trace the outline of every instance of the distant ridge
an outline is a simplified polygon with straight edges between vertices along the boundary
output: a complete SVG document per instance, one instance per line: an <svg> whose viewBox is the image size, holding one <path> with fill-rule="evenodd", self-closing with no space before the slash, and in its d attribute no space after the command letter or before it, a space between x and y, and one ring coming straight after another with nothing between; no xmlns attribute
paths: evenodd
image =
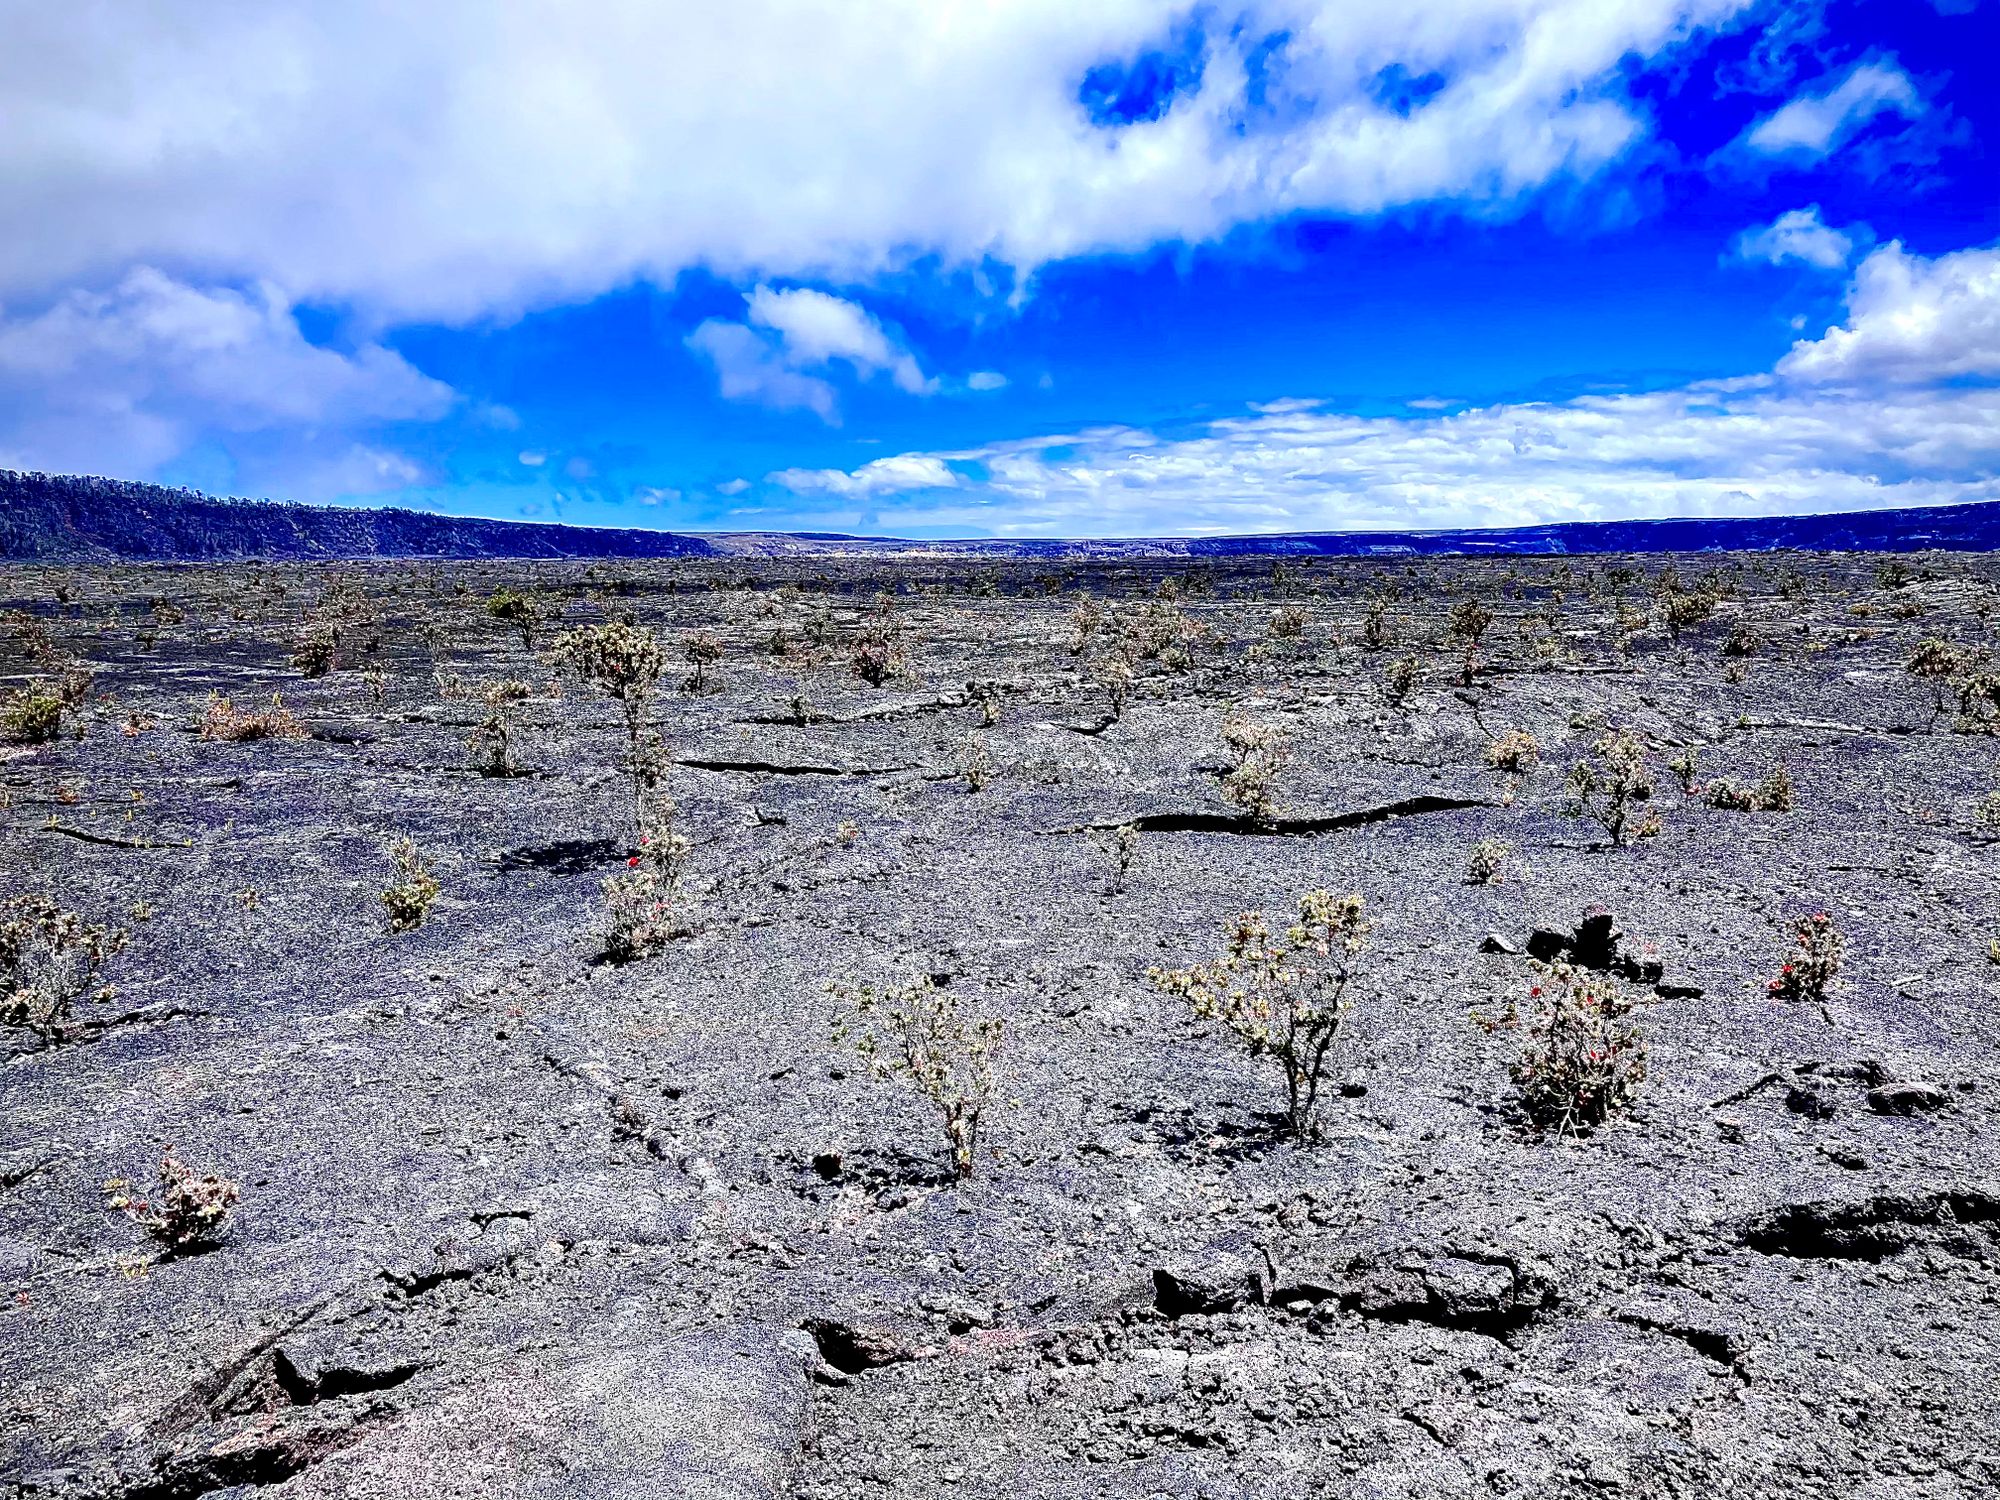
<svg viewBox="0 0 2000 1500"><path fill-rule="evenodd" d="M66 562L302 561L380 558L630 558L885 555L1114 559L1123 558L1677 552L1792 549L1845 551L2000 550L2000 502L1807 516L1578 522L1516 528L1271 534L1206 538L909 540L820 533L743 532L698 534L453 517L393 508L345 508L209 497L194 491L125 481L0 470L0 560Z"/></svg>

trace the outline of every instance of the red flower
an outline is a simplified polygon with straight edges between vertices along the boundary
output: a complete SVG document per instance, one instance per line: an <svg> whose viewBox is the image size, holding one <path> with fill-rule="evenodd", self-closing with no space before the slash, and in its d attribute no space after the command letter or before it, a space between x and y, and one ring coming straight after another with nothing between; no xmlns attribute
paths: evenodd
<svg viewBox="0 0 2000 1500"><path fill-rule="evenodd" d="M640 863L638 855L628 857L628 868L636 868Z"/></svg>

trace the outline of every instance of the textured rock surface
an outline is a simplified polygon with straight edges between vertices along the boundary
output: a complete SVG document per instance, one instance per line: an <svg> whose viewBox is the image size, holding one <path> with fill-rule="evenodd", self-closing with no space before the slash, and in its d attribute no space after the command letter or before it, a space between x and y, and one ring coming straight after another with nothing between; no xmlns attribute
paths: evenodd
<svg viewBox="0 0 2000 1500"><path fill-rule="evenodd" d="M1737 590L1675 649L1651 633L1618 653L1614 607L1652 604L1648 577L1538 563L1325 564L1273 581L1269 569L818 562L327 568L6 569L0 592L96 670L80 738L0 750L0 869L132 938L104 973L120 990L55 1045L0 1030L0 1493L167 1500L208 1495L994 1497L1621 1495L1944 1499L2000 1486L2000 1178L1995 1169L1997 866L1972 810L1995 784L1995 740L1956 732L1901 663L1925 635L1982 645L1999 568L1971 555L1917 559L1918 581L1884 590L1863 560L1707 558ZM671 647L702 627L723 641L712 693L662 692L657 713L692 850L685 935L645 962L605 963L599 883L632 849L615 704L552 673L481 606L497 583L534 588L572 624L629 609ZM1376 924L1312 1147L1281 1139L1282 1092L1269 1062L1220 1046L1143 976L1216 953L1237 911L1284 911L1315 885L1360 891ZM1634 1114L1581 1141L1536 1139L1509 1103L1519 1033L1471 1024L1527 1000L1535 949L1603 962L1635 992L1650 1065ZM841 1007L826 985L921 973L1009 1027L990 1159L954 1188L934 1117L829 1039ZM145 1180L166 1145L243 1184L232 1234L212 1252L168 1258L102 1200L108 1178ZM1563 771L1611 724L1648 738L1663 834L1621 849L1561 812ZM1085 590L1135 616L1165 577L1184 592L1186 664L1148 662L1116 720L1068 618ZM309 682L286 663L302 615L338 577L367 592L380 652ZM1290 737L1275 821L1245 825L1218 794L1222 723L1239 714ZM440 696L432 674L527 680L512 778L469 769L470 701ZM1823 1003L1783 1004L1766 990L1799 915L1824 908L1848 935L1847 964ZM1683 796L1664 760L1695 745L1702 777L1791 771L1794 811L1741 814ZM281 690L309 738L221 744L193 732L211 689L254 707ZM893 587L910 672L872 690L847 672L848 645L882 587ZM395 836L413 837L444 886L424 926L392 936L380 905ZM1471 686L1431 643L1468 585L1499 609ZM1485 748L1508 728L1536 735L1544 763L1517 779L1489 768ZM1413 650L1429 664L1406 706L1382 690L1385 663ZM1360 645L1367 594L1394 587L1386 651ZM1468 852L1483 837L1511 844L1498 884L1469 883ZM0 622L0 687L33 669L17 633ZM1765 644L1739 661L1719 644L1742 616ZM960 773L974 735L994 768L979 792ZM1280 601L1307 616L1297 641L1266 631ZM996 683L998 722L986 728L969 680ZM1141 829L1122 879L1110 829Z"/></svg>

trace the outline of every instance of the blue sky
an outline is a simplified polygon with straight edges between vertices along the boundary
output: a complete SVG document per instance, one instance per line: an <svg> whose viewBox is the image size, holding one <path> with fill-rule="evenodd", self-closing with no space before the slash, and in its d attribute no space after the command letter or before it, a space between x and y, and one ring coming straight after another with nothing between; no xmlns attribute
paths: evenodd
<svg viewBox="0 0 2000 1500"><path fill-rule="evenodd" d="M20 230L0 246L0 464L180 482L215 491L602 524L952 534L1106 535L1484 524L1623 516L1829 510L2000 497L2000 0L1269 0L1239 5L884 0L868 7L755 0L721 9L607 0L552 6L274 4L241 12L139 0L115 12L64 6L2 21L0 166Z"/></svg>

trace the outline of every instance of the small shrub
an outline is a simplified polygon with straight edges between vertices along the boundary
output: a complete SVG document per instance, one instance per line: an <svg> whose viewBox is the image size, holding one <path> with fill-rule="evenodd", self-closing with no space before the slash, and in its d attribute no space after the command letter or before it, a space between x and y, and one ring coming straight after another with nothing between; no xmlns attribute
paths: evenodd
<svg viewBox="0 0 2000 1500"><path fill-rule="evenodd" d="M1114 721L1121 719L1137 672L1131 660L1122 654L1110 654L1096 664L1093 675L1106 694L1111 716Z"/></svg>
<svg viewBox="0 0 2000 1500"><path fill-rule="evenodd" d="M1667 767L1675 776L1684 794L1691 795L1695 792L1698 773L1699 747L1691 745L1686 747L1678 754L1667 761Z"/></svg>
<svg viewBox="0 0 2000 1500"><path fill-rule="evenodd" d="M97 975L105 963L125 946L126 933L107 925L90 923L42 894L14 897L0 907L0 1021L32 1029L45 1043L61 1040L75 1003L87 995L100 1001L109 999L115 990L98 984Z"/></svg>
<svg viewBox="0 0 2000 1500"><path fill-rule="evenodd" d="M707 688L707 669L722 657L722 647L717 638L710 631L700 630L691 635L684 645L683 656L693 669L683 687L691 694L701 694Z"/></svg>
<svg viewBox="0 0 2000 1500"><path fill-rule="evenodd" d="M1497 884L1501 881L1504 862L1512 852L1512 846L1505 841L1493 838L1484 838L1477 842L1470 852L1468 873L1471 883L1479 885Z"/></svg>
<svg viewBox="0 0 2000 1500"><path fill-rule="evenodd" d="M1703 795L1709 806L1720 809L1742 811L1790 811L1794 805L1794 789L1787 769L1781 764L1754 785L1745 786L1730 778L1719 778L1706 785Z"/></svg>
<svg viewBox="0 0 2000 1500"><path fill-rule="evenodd" d="M1222 798L1257 823L1272 823L1280 812L1276 788L1279 773L1289 756L1289 745L1282 733L1271 726L1234 718L1225 723L1221 734L1234 762L1221 778Z"/></svg>
<svg viewBox="0 0 2000 1500"><path fill-rule="evenodd" d="M405 836L392 843L389 851L396 870L397 880L381 894L381 900L387 911L391 932L412 931L423 923L430 907L440 893L440 884L424 863L413 841Z"/></svg>
<svg viewBox="0 0 2000 1500"><path fill-rule="evenodd" d="M633 784L635 820L643 831L646 799L661 778L663 755L647 721L651 700L666 663L658 641L650 631L622 621L568 630L556 639L551 650L556 662L620 702L627 742L627 769Z"/></svg>
<svg viewBox="0 0 2000 1500"><path fill-rule="evenodd" d="M1081 655L1104 623L1105 611L1095 598L1086 595L1078 599L1071 612L1070 618L1073 634L1068 649L1072 656Z"/></svg>
<svg viewBox="0 0 2000 1500"><path fill-rule="evenodd" d="M326 622L308 621L296 638L290 661L303 677L313 680L328 675L337 665L338 639L336 630Z"/></svg>
<svg viewBox="0 0 2000 1500"><path fill-rule="evenodd" d="M533 652L536 635L544 623L544 614L531 595L506 587L496 588L486 601L485 608L488 615L497 620L512 626L519 632L524 651Z"/></svg>
<svg viewBox="0 0 2000 1500"><path fill-rule="evenodd" d="M64 709L63 698L45 683L37 680L22 688L13 690L0 699L0 740L11 744L34 745L51 743L59 737Z"/></svg>
<svg viewBox="0 0 2000 1500"><path fill-rule="evenodd" d="M1113 870L1108 893L1115 895L1123 892L1140 844L1140 831L1137 823L1125 823L1114 828L1096 830L1093 837L1112 862Z"/></svg>
<svg viewBox="0 0 2000 1500"><path fill-rule="evenodd" d="M865 1058L873 1076L905 1078L939 1114L955 1178L965 1181L974 1175L982 1126L996 1089L996 1068L1004 1037L1003 1023L994 1018L968 1019L960 1013L953 991L926 978L884 989L830 985L830 991L854 1012L835 1026L835 1042L849 1043Z"/></svg>
<svg viewBox="0 0 2000 1500"><path fill-rule="evenodd" d="M1919 642L1905 662L1905 670L1911 675L1931 685L1936 713L1941 715L1945 707L1947 686L1956 680L1969 676L1975 664L1972 653L1941 638L1932 637Z"/></svg>
<svg viewBox="0 0 2000 1500"><path fill-rule="evenodd" d="M981 727L990 728L997 724L999 715L1000 693L999 683L991 680L974 680L966 683L966 701L979 709Z"/></svg>
<svg viewBox="0 0 2000 1500"><path fill-rule="evenodd" d="M1390 635L1387 623L1387 602L1379 595L1370 599L1363 621L1362 638L1364 647L1371 652L1385 649L1390 643Z"/></svg>
<svg viewBox="0 0 2000 1500"><path fill-rule="evenodd" d="M1512 774L1526 774L1533 771L1541 761L1541 746L1533 734L1520 730L1508 730L1489 744L1486 753L1486 762L1490 768Z"/></svg>
<svg viewBox="0 0 2000 1500"><path fill-rule="evenodd" d="M1288 1126L1295 1137L1308 1140L1316 1131L1315 1111L1329 1056L1352 1006L1347 993L1369 931L1361 896L1316 889L1300 899L1297 919L1280 942L1274 939L1261 912L1242 913L1221 958L1177 972L1153 968L1148 979L1162 991L1186 1001L1199 1019L1219 1023L1256 1057L1270 1056L1284 1072Z"/></svg>
<svg viewBox="0 0 2000 1500"><path fill-rule="evenodd" d="M1510 1070L1522 1111L1539 1130L1566 1136L1584 1135L1627 1107L1646 1074L1646 1046L1642 1035L1628 1019L1634 1002L1612 978L1557 963L1537 966L1541 978L1528 992L1537 1009L1525 1025L1525 1045ZM1497 1026L1521 1026L1517 1010L1512 1005Z"/></svg>
<svg viewBox="0 0 2000 1500"><path fill-rule="evenodd" d="M122 1212L168 1248L169 1255L213 1246L225 1235L229 1218L241 1195L239 1184L215 1174L199 1174L179 1160L171 1146L165 1151L159 1173L159 1192L156 1200L134 1197L125 1179L113 1179L105 1184L108 1209Z"/></svg>
<svg viewBox="0 0 2000 1500"><path fill-rule="evenodd" d="M960 756L960 775L969 790L975 793L981 791L991 782L995 770L993 761L984 739L976 734L967 737Z"/></svg>
<svg viewBox="0 0 2000 1500"><path fill-rule="evenodd" d="M1479 643L1496 618L1494 613L1474 597L1468 596L1455 603L1447 616L1447 633L1463 646L1463 657L1459 680L1461 686L1470 686L1477 670Z"/></svg>
<svg viewBox="0 0 2000 1500"><path fill-rule="evenodd" d="M1391 662L1384 672L1384 684L1389 701L1394 705L1400 706L1405 703L1419 681L1421 669L1418 659L1414 656L1404 656Z"/></svg>
<svg viewBox="0 0 2000 1500"><path fill-rule="evenodd" d="M1650 799L1655 788L1645 763L1644 746L1637 736L1625 731L1609 731L1594 745L1595 761L1578 761L1567 777L1565 812L1572 817L1589 817L1604 829L1615 848L1630 839L1656 836L1661 826L1658 817L1650 813L1640 816L1640 807Z"/></svg>
<svg viewBox="0 0 2000 1500"><path fill-rule="evenodd" d="M229 742L249 742L267 739L291 739L304 737L308 731L283 704L280 694L274 693L269 706L256 712L237 709L232 701L212 690L199 725L199 737L206 740Z"/></svg>
<svg viewBox="0 0 2000 1500"><path fill-rule="evenodd" d="M664 947L679 931L679 884L692 843L678 828L678 806L670 796L660 793L647 799L637 853L628 857L625 871L606 878L601 885L609 923L604 953L615 962L627 962L647 957Z"/></svg>
<svg viewBox="0 0 2000 1500"><path fill-rule="evenodd" d="M466 743L475 770L486 777L509 777L517 773L514 751L515 726L512 721L512 710L530 694L529 684L517 679L502 679L484 684L478 692L486 711L485 716L468 737Z"/></svg>
<svg viewBox="0 0 2000 1500"><path fill-rule="evenodd" d="M1276 639L1294 640L1303 636L1306 624L1306 616L1300 609L1293 607L1283 607L1274 612L1268 626L1269 634Z"/></svg>
<svg viewBox="0 0 2000 1500"><path fill-rule="evenodd" d="M1774 997L1792 1002L1823 1000L1832 981L1842 966L1846 941L1827 913L1818 912L1799 919L1794 926L1792 947L1777 976L1767 982L1767 990Z"/></svg>
<svg viewBox="0 0 2000 1500"><path fill-rule="evenodd" d="M1744 658L1756 655L1762 650L1764 640L1747 618L1739 617L1733 624L1722 645L1722 651L1725 656L1735 658Z"/></svg>

